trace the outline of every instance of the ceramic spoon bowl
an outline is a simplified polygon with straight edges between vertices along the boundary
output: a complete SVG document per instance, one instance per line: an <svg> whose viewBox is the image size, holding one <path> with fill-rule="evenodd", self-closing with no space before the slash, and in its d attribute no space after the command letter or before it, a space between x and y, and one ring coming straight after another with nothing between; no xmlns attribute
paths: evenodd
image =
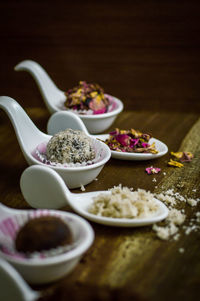
<svg viewBox="0 0 200 301"><path fill-rule="evenodd" d="M14 266L27 282L34 284L39 284L55 281L68 274L73 270L78 263L80 259L92 244L94 237L94 233L89 223L77 215L71 213L52 210L21 210L11 209L1 204L0 205L0 256ZM58 216L67 222L71 230L74 242L73 248L69 249L69 250L57 255L44 257L37 256L33 258L22 257L21 254L15 251L14 243L16 234L19 228L27 221L31 218L38 216L42 216L44 215Z"/></svg>
<svg viewBox="0 0 200 301"><path fill-rule="evenodd" d="M81 119L76 115L70 112L64 111L60 112L57 112L52 115L48 121L47 128L47 132L52 135L53 135L60 131L64 130L68 128L71 128L75 130L80 130L84 132L94 138L104 141L109 138L109 134L95 135L90 135L87 129ZM150 144L155 143L156 148L159 152L157 154L147 153L137 153L119 152L111 150L111 156L116 159L125 160L149 160L158 158L164 155L168 152L168 148L166 144L159 140L154 138L151 138L149 142Z"/></svg>
<svg viewBox="0 0 200 301"><path fill-rule="evenodd" d="M146 218L114 218L101 216L93 214L88 211L89 208L93 202L93 198L102 193L110 194L110 191L98 191L86 193L71 193L60 176L53 170L43 166L31 166L25 170L22 174L20 181L20 185L22 193L25 199L32 207L37 208L45 208L58 209L63 207L68 204L75 212L81 215L87 219L97 223L111 226L128 227L133 227L144 226L152 224L162 220L167 217L168 213L168 209L163 203L156 199L155 200L158 206L158 210L150 217Z"/></svg>
<svg viewBox="0 0 200 301"><path fill-rule="evenodd" d="M57 88L55 84L44 69L37 63L31 60L25 60L16 65L15 68L16 71L28 71L32 75L36 82L40 90L46 105L50 112L50 113L54 113L61 110L65 109L64 107L64 103L66 100L66 96L64 92ZM111 109L106 113L93 115L89 115L77 114L83 121L85 125L90 133L99 133L104 131L110 127L116 118L119 113L123 110L123 103L117 98L110 95L106 94L110 101L111 105Z"/></svg>
<svg viewBox="0 0 200 301"><path fill-rule="evenodd" d="M20 146L25 158L29 165L39 164L40 166L45 164L39 160L36 155L36 150L38 146L48 142L51 136L44 133L39 130L34 124L19 104L15 100L11 98L3 95L0 99L0 106L8 115L13 125ZM81 187L81 185L85 185L93 181L98 175L104 166L106 162L110 159L111 153L109 148L102 142L92 138L96 151L99 155L99 158L92 164L84 166L67 167L48 165L49 167L54 169L61 176L68 186L70 188L74 188Z"/></svg>

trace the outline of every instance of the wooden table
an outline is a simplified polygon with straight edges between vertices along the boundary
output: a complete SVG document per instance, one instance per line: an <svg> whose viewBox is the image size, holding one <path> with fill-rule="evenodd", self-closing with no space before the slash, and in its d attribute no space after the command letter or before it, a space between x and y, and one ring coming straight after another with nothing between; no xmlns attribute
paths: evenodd
<svg viewBox="0 0 200 301"><path fill-rule="evenodd" d="M200 110L199 93L200 63L199 50L200 42L199 5L194 1L149 1L127 2L122 5L119 0L114 3L94 3L90 1L71 3L61 2L57 5L50 1L22 1L4 1L0 2L1 20L1 62L0 85L1 95L11 96L20 103L40 130L45 131L49 113L45 107L40 94L32 78L26 72L16 73L12 68L20 61L27 58L33 59L40 63L49 73L61 89L72 87L81 79L100 83L108 93L116 95L123 100L125 108L112 127L127 128L131 127L150 132L168 145L169 151L183 150L192 152L195 156L193 160L180 169L167 166L170 154L156 160L143 162L110 160L99 175L97 180L86 186L86 191L104 190L120 184L136 189L140 187L153 192L158 192L171 188L178 189L176 185L182 183L181 194L196 198L200 196L199 185L200 155L200 123L199 116ZM199 232L193 232L188 236L180 229L181 236L178 241L160 241L150 227L131 229L113 228L91 223L95 233L95 242L72 273L60 281L44 286L33 286L44 293L42 300L119 300L198 300L200 281L200 254L199 250L200 236ZM19 185L20 175L27 166L17 141L12 125L4 112L0 110L0 188L1 202L12 208L29 208L22 196ZM145 168L152 165L162 168L162 172L155 176L145 174ZM187 208L187 218L184 225L189 225L189 220L199 209L199 205L194 208ZM179 248L185 248L184 254L179 252ZM151 181L155 177L157 182Z"/></svg>
<svg viewBox="0 0 200 301"><path fill-rule="evenodd" d="M131 300L159 300L162 293L162 300L173 298L183 298L190 295L190 300L194 300L198 293L198 287L200 283L200 271L198 263L200 259L199 248L199 233L193 233L188 236L181 230L181 238L177 241L160 241L150 227L131 229L113 228L91 223L96 235L94 243L75 270L64 279L46 287L35 287L53 295L43 298L47 301L58 295L62 301L70 294L74 294L75 300L79 300L80 296L84 296L82 300L93 300L94 296L99 296L100 300L120 300L125 296ZM162 191L169 188L177 189L177 183L183 183L185 187L181 188L181 194L199 198L199 168L200 163L199 156L200 150L199 137L200 121L197 114L141 112L133 111L124 111L116 121L115 126L122 128L125 121L127 128L140 126L141 130L151 130L155 136L166 143L171 151L177 151L181 145L180 149L192 151L195 157L191 163L187 163L182 169L176 169L167 165L169 154L156 160L145 162L110 160L99 175L98 180L86 186L86 191L101 190L107 189L119 184L125 185L134 189L141 188L155 192ZM0 190L2 203L15 208L29 208L20 193L19 184L20 175L27 166L20 150L13 130L9 122L1 111L0 142L1 155L0 162L1 169L0 180ZM46 111L40 108L26 110L32 118L44 125L48 115ZM162 172L156 176L150 176L145 173L145 168L152 165L162 168ZM198 209L187 209L188 218L184 224L188 225L189 219ZM185 252L181 255L178 248L184 248ZM197 193L192 192L192 188L197 188ZM152 182L154 177L158 182ZM64 211L70 208L63 208ZM81 192L77 188L76 192ZM166 172L165 177L162 173Z"/></svg>

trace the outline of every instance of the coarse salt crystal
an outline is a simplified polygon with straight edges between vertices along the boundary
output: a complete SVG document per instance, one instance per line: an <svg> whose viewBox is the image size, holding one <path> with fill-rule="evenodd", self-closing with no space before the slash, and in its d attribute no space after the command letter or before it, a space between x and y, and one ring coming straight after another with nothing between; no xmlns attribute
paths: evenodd
<svg viewBox="0 0 200 301"><path fill-rule="evenodd" d="M82 191L84 192L86 190L84 186L82 184L80 188L81 190Z"/></svg>
<svg viewBox="0 0 200 301"><path fill-rule="evenodd" d="M192 205L192 207L197 205L197 201L193 199L189 198L187 201L187 202L191 207Z"/></svg>

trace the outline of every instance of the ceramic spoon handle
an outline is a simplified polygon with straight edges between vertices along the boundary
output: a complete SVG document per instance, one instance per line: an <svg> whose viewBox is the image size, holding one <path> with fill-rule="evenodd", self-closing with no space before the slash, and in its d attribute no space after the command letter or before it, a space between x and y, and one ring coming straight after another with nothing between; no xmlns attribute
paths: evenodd
<svg viewBox="0 0 200 301"><path fill-rule="evenodd" d="M31 153L29 152L32 151L36 144L39 144L43 135L45 141L48 137L49 136L45 134L39 131L39 130L32 121L20 105L13 99L7 96L1 96L0 99L0 108L1 108L6 112L12 123L19 143L22 151L27 160L27 153Z"/></svg>
<svg viewBox="0 0 200 301"><path fill-rule="evenodd" d="M63 92L57 88L57 87L52 80L45 70L37 63L31 60L26 60L19 63L19 64L15 66L15 70L18 71L27 71L32 75L36 82L40 90L46 104L51 113L55 112L55 108L56 104L60 101L64 101L66 98L64 92Z"/></svg>

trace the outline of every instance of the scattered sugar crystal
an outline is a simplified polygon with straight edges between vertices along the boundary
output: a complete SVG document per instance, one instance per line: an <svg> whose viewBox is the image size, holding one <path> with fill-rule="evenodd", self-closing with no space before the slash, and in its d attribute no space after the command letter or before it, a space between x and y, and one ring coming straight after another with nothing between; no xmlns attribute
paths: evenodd
<svg viewBox="0 0 200 301"><path fill-rule="evenodd" d="M199 224L200 222L200 212L197 212L196 215L196 219Z"/></svg>
<svg viewBox="0 0 200 301"><path fill-rule="evenodd" d="M186 216L180 212L180 211L176 209L173 209L169 211L169 214L166 220L168 220L166 221L172 223L176 225L180 225L183 224L184 220L185 222L185 218Z"/></svg>
<svg viewBox="0 0 200 301"><path fill-rule="evenodd" d="M175 236L174 234L173 240L177 241L179 239L180 235L178 232Z"/></svg>
<svg viewBox="0 0 200 301"><path fill-rule="evenodd" d="M156 233L159 238L163 240L167 240L172 236L178 232L178 227L174 224L172 223L164 227L161 227L155 224L153 225L153 229Z"/></svg>
<svg viewBox="0 0 200 301"><path fill-rule="evenodd" d="M168 204L169 205L175 205L176 203L176 201L174 197L173 196L169 196L165 194L161 193L159 194L157 194L156 197L162 201Z"/></svg>
<svg viewBox="0 0 200 301"><path fill-rule="evenodd" d="M184 197L179 193L174 191L174 189L168 189L168 190L164 192L159 194L155 194L155 197L162 201L163 202L167 205L169 210L169 214L162 225L161 226L157 225L153 225L153 229L156 233L156 234L160 239L167 240L171 238L174 240L178 240L180 236L179 230L181 225L183 224L186 218L185 212L185 208L179 209L174 208L178 205L180 206L181 203L185 203L193 207L196 206L199 201L199 199L186 198ZM195 218L191 219L190 218L189 225L185 226L182 226L186 235L188 235L192 232L198 231L200 228L197 223L200 223L200 212L197 212Z"/></svg>
<svg viewBox="0 0 200 301"><path fill-rule="evenodd" d="M172 189L170 189L166 191L165 194L172 195L174 195L174 190Z"/></svg>
<svg viewBox="0 0 200 301"><path fill-rule="evenodd" d="M187 201L187 202L191 207L192 205L192 207L197 205L197 201L193 199L189 198Z"/></svg>
<svg viewBox="0 0 200 301"><path fill-rule="evenodd" d="M86 190L84 186L82 184L80 188L81 190L82 191L84 192Z"/></svg>

